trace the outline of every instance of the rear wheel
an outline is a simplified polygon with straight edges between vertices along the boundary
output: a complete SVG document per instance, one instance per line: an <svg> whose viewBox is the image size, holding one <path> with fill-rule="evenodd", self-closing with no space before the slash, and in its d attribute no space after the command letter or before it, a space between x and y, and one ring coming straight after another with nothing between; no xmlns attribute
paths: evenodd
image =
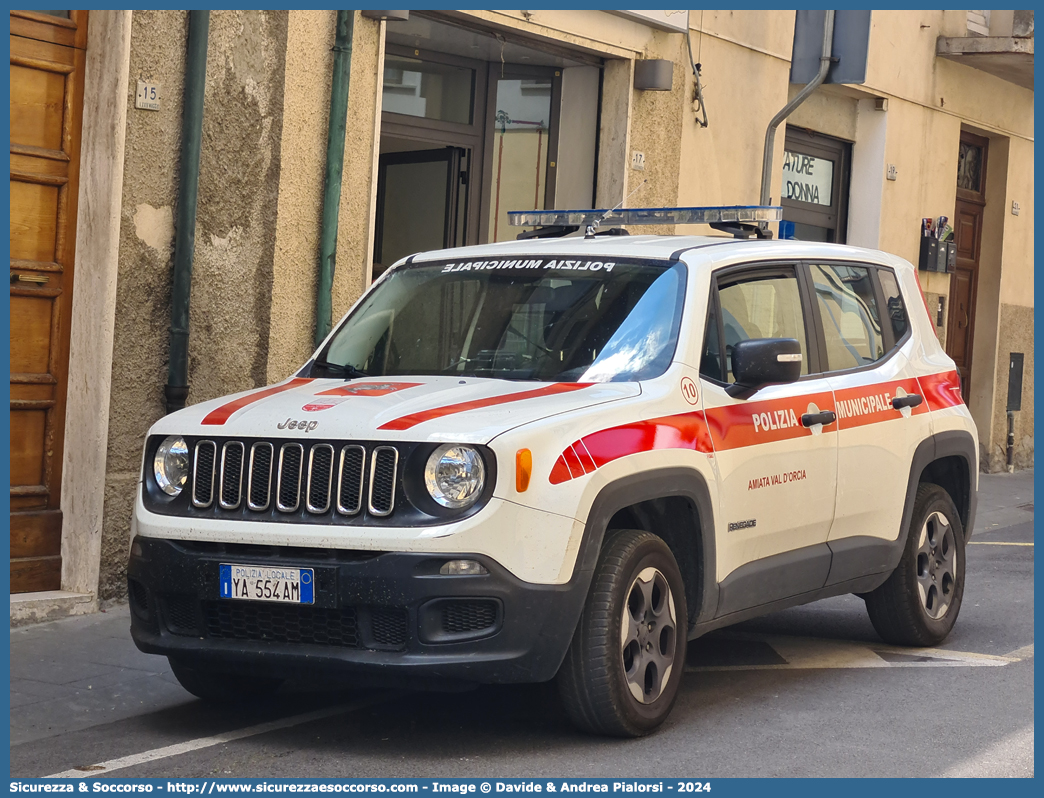
<svg viewBox="0 0 1044 798"><path fill-rule="evenodd" d="M168 658L173 674L184 689L199 698L212 703L232 704L267 695L275 691L283 683L282 679L230 673L217 671L193 665L187 665L172 658Z"/></svg>
<svg viewBox="0 0 1044 798"><path fill-rule="evenodd" d="M642 530L624 530L613 533L605 542L581 618L558 677L559 691L568 714L576 726L591 733L634 738L651 732L667 718L676 698L684 667L687 625L684 585L675 558L662 539Z"/></svg>
<svg viewBox="0 0 1044 798"><path fill-rule="evenodd" d="M899 645L924 646L937 644L947 636L955 623L963 598L965 566L965 535L960 517L949 494L937 484L923 483L918 488L903 556L895 570L884 584L864 596L869 616L878 634L887 642Z"/></svg>

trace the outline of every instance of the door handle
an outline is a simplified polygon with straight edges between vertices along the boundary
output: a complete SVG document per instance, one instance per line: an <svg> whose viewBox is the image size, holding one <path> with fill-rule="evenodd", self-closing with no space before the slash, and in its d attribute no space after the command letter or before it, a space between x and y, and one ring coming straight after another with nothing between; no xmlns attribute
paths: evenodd
<svg viewBox="0 0 1044 798"><path fill-rule="evenodd" d="M923 396L916 394L908 394L901 397L895 397L890 401L894 409L899 410L905 407L916 407L923 403Z"/></svg>
<svg viewBox="0 0 1044 798"><path fill-rule="evenodd" d="M818 413L806 413L801 416L802 425L807 428L817 424L828 425L834 423L836 419L836 414L832 411L826 410Z"/></svg>
<svg viewBox="0 0 1044 798"><path fill-rule="evenodd" d="M20 282L43 285L49 282L49 276L43 275L21 274L11 274L11 283L14 284Z"/></svg>

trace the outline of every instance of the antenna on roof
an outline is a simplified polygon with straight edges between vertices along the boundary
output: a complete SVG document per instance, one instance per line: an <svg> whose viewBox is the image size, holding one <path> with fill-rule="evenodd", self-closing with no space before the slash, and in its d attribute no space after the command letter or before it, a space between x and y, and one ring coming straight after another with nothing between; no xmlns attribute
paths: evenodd
<svg viewBox="0 0 1044 798"><path fill-rule="evenodd" d="M648 178L646 178L629 194L624 198L612 209L608 210L591 222L587 224L585 231L585 239L590 239L595 237L595 232L598 226L609 216L615 212L647 183Z"/></svg>

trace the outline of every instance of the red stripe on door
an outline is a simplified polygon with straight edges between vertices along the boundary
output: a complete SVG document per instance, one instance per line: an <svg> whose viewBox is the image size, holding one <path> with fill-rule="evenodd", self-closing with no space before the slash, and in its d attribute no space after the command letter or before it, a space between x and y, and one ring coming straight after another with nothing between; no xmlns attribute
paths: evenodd
<svg viewBox="0 0 1044 798"><path fill-rule="evenodd" d="M834 410L833 395L831 391L759 402L747 402L714 408L707 410L707 421L715 452L772 442L810 436L813 432L801 424L801 417L804 413ZM824 433L836 431L836 425L826 425L821 429Z"/></svg>
<svg viewBox="0 0 1044 798"><path fill-rule="evenodd" d="M295 378L286 383L270 387L254 393L239 398L217 408L209 413L202 421L202 425L224 425L233 413L249 405L271 396L312 382L312 378Z"/></svg>
<svg viewBox="0 0 1044 798"><path fill-rule="evenodd" d="M900 388L907 394L921 394L921 388L916 378L836 390L834 391L838 428L843 430L866 425L903 418L902 412L892 407L891 400L897 396ZM927 401L911 409L911 415L926 413L929 409Z"/></svg>
<svg viewBox="0 0 1044 798"><path fill-rule="evenodd" d="M380 430L406 430L424 422L455 414L523 400L566 393L588 387L592 383L556 383L541 388L493 397L454 404L415 413L395 419L380 426Z"/></svg>
<svg viewBox="0 0 1044 798"><path fill-rule="evenodd" d="M957 370L920 377L919 380L925 400L930 410L935 411L957 406L964 403L961 395L959 374Z"/></svg>

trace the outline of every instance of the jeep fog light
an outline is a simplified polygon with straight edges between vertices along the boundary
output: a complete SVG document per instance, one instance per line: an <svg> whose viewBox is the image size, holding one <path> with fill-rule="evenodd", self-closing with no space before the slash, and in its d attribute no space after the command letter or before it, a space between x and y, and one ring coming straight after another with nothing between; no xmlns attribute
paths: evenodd
<svg viewBox="0 0 1044 798"><path fill-rule="evenodd" d="M443 564L439 571L440 575L457 576L485 575L489 573L486 568L478 562L473 560L451 560Z"/></svg>
<svg viewBox="0 0 1044 798"><path fill-rule="evenodd" d="M424 473L424 479L427 490L433 499L442 506L453 509L462 509L470 506L476 502L482 491L485 479L485 471L482 458L478 451L470 446L446 444L436 448L427 461Z"/></svg>
<svg viewBox="0 0 1044 798"><path fill-rule="evenodd" d="M184 439L179 436L169 436L163 440L156 452L154 460L154 474L157 485L167 494L178 497L187 481L189 462L188 446Z"/></svg>

